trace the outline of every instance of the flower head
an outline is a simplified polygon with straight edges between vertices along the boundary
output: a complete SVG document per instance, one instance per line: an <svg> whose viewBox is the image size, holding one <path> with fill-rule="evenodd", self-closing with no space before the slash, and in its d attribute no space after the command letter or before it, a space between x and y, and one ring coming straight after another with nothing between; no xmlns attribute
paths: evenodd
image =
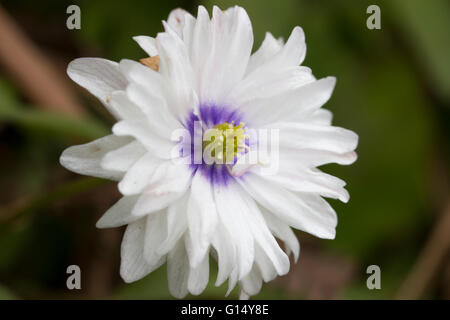
<svg viewBox="0 0 450 320"><path fill-rule="evenodd" d="M99 98L117 120L110 135L87 144L70 147L61 155L61 164L74 172L119 181L118 186L123 196L96 224L100 229L127 225L121 248L121 276L127 282L137 281L166 262L170 292L179 299L188 293L201 294L209 281L209 257L216 259L218 264L217 286L229 280L229 292L238 283L243 298L258 293L262 284L288 272L290 264L288 254L293 253L296 261L299 255L299 243L291 227L328 239L334 238L337 219L334 209L321 197L336 198L346 202L349 198L343 181L320 171L317 167L327 163L350 164L356 160L357 135L351 131L331 125L331 111L321 108L331 96L335 83L334 77L316 80L309 68L300 66L307 51L301 27L295 27L285 44L267 33L261 47L252 55L253 35L250 21L244 8L234 7L224 11L214 6L211 19L205 8L200 5L196 18L182 9L173 10L157 38L139 36L134 38L150 57L139 62L122 59L119 63L97 58L76 59L69 64L68 73L73 80ZM263 146L271 150L276 157L258 158ZM264 138L260 132L274 132L275 139ZM182 130L186 135L173 135ZM276 238L283 242L284 251Z"/></svg>

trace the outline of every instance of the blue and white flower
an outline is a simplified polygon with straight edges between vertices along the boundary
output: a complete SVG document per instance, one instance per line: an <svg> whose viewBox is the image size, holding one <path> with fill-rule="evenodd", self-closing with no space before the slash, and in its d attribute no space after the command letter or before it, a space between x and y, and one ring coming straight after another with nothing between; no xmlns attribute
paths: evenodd
<svg viewBox="0 0 450 320"><path fill-rule="evenodd" d="M357 135L351 131L331 125L332 113L321 107L329 100L335 85L335 77L329 77L317 80L309 68L300 65L304 60L306 49L304 33L300 27L295 27L285 44L267 33L261 47L252 54L253 34L250 20L244 8L234 7L224 11L214 6L211 19L205 8L200 5L196 18L182 9L173 10L160 33L155 37L139 36L134 38L150 57L159 57L158 69L130 60L122 60L118 63L98 58L82 58L71 61L67 73L74 81L94 94L117 119L111 134L95 141L66 149L59 160L63 166L77 173L119 181L118 187L123 197L103 215L96 225L101 229L127 225L121 248L121 276L127 283L139 280L167 262L169 288L172 295L181 299L190 293L198 296L205 288L209 279L209 256L217 260L218 270L216 285L229 281L229 292L238 284L243 298L259 293L262 283L289 272L290 262L288 255L292 253L296 262L299 255L299 243L291 228L299 229L321 238L334 239L337 220L336 212L322 197L334 198L346 202L350 199L344 181L323 172L316 167L329 163L350 164L356 160ZM173 132L182 128L193 134L195 123L200 123L203 136L208 129L217 129L224 143L230 137L226 132L232 132L237 142L235 148L213 153L213 158L229 160L232 164L177 161L176 157L192 157L183 152L173 154L180 142L173 138ZM260 165L246 165L246 157L259 148L246 133L248 129L266 129L279 131L278 152L279 168L275 174L261 174Z"/></svg>

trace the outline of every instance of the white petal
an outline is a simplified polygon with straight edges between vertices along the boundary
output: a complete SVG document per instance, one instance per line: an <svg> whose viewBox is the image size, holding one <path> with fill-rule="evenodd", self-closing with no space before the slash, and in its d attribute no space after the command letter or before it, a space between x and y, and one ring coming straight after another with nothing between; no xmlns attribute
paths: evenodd
<svg viewBox="0 0 450 320"><path fill-rule="evenodd" d="M162 194L175 192L179 193L184 194L188 187L190 186L192 178L192 171L187 165L183 164L177 164L171 161L164 161L161 166L162 170L158 169L155 175L154 182L146 188L143 192L144 193L156 195L162 195Z"/></svg>
<svg viewBox="0 0 450 320"><path fill-rule="evenodd" d="M233 237L229 240L233 242L236 249L236 263L238 270L238 275L239 279L243 277L250 271L253 264L254 256L254 240L246 220L246 208L241 206L238 200L238 194L230 189L230 184L225 187L214 187L214 193L217 209L220 219L228 232Z"/></svg>
<svg viewBox="0 0 450 320"><path fill-rule="evenodd" d="M294 171L294 169L290 170L282 169L275 175L266 175L262 177L269 182L274 182L289 190L293 191L311 193L316 193L329 198L338 199L345 203L349 200L349 193L344 189L345 183L343 180L324 173L317 169L300 168ZM285 166L282 162L279 166Z"/></svg>
<svg viewBox="0 0 450 320"><path fill-rule="evenodd" d="M295 234L290 227L279 219L273 214L269 212L263 208L260 209L268 226L275 236L284 242L287 249L294 254L294 260L297 261L299 256L300 250L300 245L298 240Z"/></svg>
<svg viewBox="0 0 450 320"><path fill-rule="evenodd" d="M258 268L263 279L266 282L272 281L277 275L277 272L272 263L268 257L265 251L261 247L259 244L255 244L255 263Z"/></svg>
<svg viewBox="0 0 450 320"><path fill-rule="evenodd" d="M290 99L283 104L284 110L284 114L279 117L285 117L289 119L294 119L289 121L303 121L307 116L311 116L318 111L320 107L324 105L330 98L336 84L336 77L327 77L307 84L297 89ZM332 121L329 113L325 114L325 121Z"/></svg>
<svg viewBox="0 0 450 320"><path fill-rule="evenodd" d="M194 72L196 71L195 70L191 54L192 45L193 41L195 27L197 22L197 19L190 14L186 14L185 16L184 14L184 27L183 25L181 36L187 48L189 54L191 58L191 63L193 67Z"/></svg>
<svg viewBox="0 0 450 320"><path fill-rule="evenodd" d="M97 221L96 226L98 228L110 228L119 227L135 221L140 218L132 215L131 216L131 212L138 199L138 196L130 196L126 197L123 197L104 213L102 217Z"/></svg>
<svg viewBox="0 0 450 320"><path fill-rule="evenodd" d="M148 92L153 95L163 97L165 93L165 84L163 76L159 72L152 69L140 63L133 60L127 59L122 59L119 64L119 68L125 77L128 79L129 83L134 83L138 84L144 88L146 92Z"/></svg>
<svg viewBox="0 0 450 320"><path fill-rule="evenodd" d="M312 124L288 122L281 122L268 126L269 129L279 129L279 142L280 148L308 149L323 150L342 154L354 151L358 143L358 136L352 131L343 128L332 126L324 126Z"/></svg>
<svg viewBox="0 0 450 320"><path fill-rule="evenodd" d="M114 180L120 180L123 175L123 172L103 169L100 164L103 157L110 151L118 149L131 142L132 139L128 137L120 137L113 135L109 135L86 144L73 146L66 149L61 155L60 160L61 165L70 170L79 174L87 175Z"/></svg>
<svg viewBox="0 0 450 320"><path fill-rule="evenodd" d="M168 96L171 100L169 103L175 114L182 118L186 116L188 112L193 106L193 84L194 86L193 71L190 62L189 55L185 44L176 34L167 30L168 32L158 34L157 39L157 43L160 54L160 60L159 73L165 77L170 85L170 93Z"/></svg>
<svg viewBox="0 0 450 320"><path fill-rule="evenodd" d="M245 277L240 281L240 285L245 293L250 296L253 296L259 293L262 287L262 278L259 271L257 267L254 266L251 272Z"/></svg>
<svg viewBox="0 0 450 320"><path fill-rule="evenodd" d="M191 16L190 13L183 9L179 8L172 10L169 15L167 22L169 26L171 26L177 33L180 37L182 37L185 24L185 17L186 15Z"/></svg>
<svg viewBox="0 0 450 320"><path fill-rule="evenodd" d="M183 196L189 186L192 175L189 168L184 165L174 165L169 162L169 165L166 171L162 173L161 179L157 180L153 183L145 188L136 205L133 210L133 214L138 216L143 215L168 207L170 204Z"/></svg>
<svg viewBox="0 0 450 320"><path fill-rule="evenodd" d="M238 282L239 276L239 271L237 266L235 267L234 267L229 277L228 282L228 287L227 291L225 295L227 297L232 291L235 287Z"/></svg>
<svg viewBox="0 0 450 320"><path fill-rule="evenodd" d="M264 75L265 74L273 74L280 70L290 67L297 66L301 64L306 54L306 46L305 42L304 33L302 29L298 26L293 29L288 40L285 45L272 56L264 61L264 63L260 64L258 67L254 68L253 72L250 72L246 78L253 78L255 79Z"/></svg>
<svg viewBox="0 0 450 320"><path fill-rule="evenodd" d="M144 216L162 209L166 208L173 202L180 198L183 194L175 193L169 193L165 194L157 195L146 194L142 194L139 198L137 203L132 213L133 215L138 216Z"/></svg>
<svg viewBox="0 0 450 320"><path fill-rule="evenodd" d="M218 272L217 279L215 285L220 286L227 278L231 273L235 265L236 251L235 247L230 240L231 236L225 228L225 226L219 223L215 232L212 237L212 245L217 253L218 267Z"/></svg>
<svg viewBox="0 0 450 320"><path fill-rule="evenodd" d="M259 209L253 199L238 185L233 185L234 191L237 204L242 208L247 209L242 213L245 214L246 221L255 240L265 251L271 262L273 264L279 275L285 275L289 270L290 263L287 256L279 246L269 229Z"/></svg>
<svg viewBox="0 0 450 320"><path fill-rule="evenodd" d="M197 172L192 181L191 188L191 192L187 208L188 221L189 225L189 233L193 243L193 251L189 258L192 267L196 267L203 259L204 255L206 254L211 240L211 236L214 231L217 224L217 213L213 195L212 186L209 180L199 172Z"/></svg>
<svg viewBox="0 0 450 320"><path fill-rule="evenodd" d="M180 199L169 205L167 212L167 236L158 248L157 251L160 254L164 254L170 252L185 232L187 228L187 214L186 210L188 195L187 191L186 194Z"/></svg>
<svg viewBox="0 0 450 320"><path fill-rule="evenodd" d="M163 161L156 157L151 153L147 153L133 164L130 168L126 173L124 177L118 185L120 192L125 195L132 195L141 193L145 187L152 183L152 178L155 172L158 167Z"/></svg>
<svg viewBox="0 0 450 320"><path fill-rule="evenodd" d="M264 40L259 49L255 53L251 55L247 68L246 73L248 74L250 73L270 59L283 47L279 40L275 39L271 33L267 32Z"/></svg>
<svg viewBox="0 0 450 320"><path fill-rule="evenodd" d="M209 280L209 255L205 255L196 268L191 268L190 271L188 281L188 289L190 293L194 295L198 295L203 292L207 285Z"/></svg>
<svg viewBox="0 0 450 320"><path fill-rule="evenodd" d="M160 95L154 95L142 85L131 83L127 88L127 94L130 100L138 106L143 111L147 118L147 126L151 127L150 131L163 138L170 139L171 136L174 130L180 127L180 122L177 121L175 117L168 108L165 98Z"/></svg>
<svg viewBox="0 0 450 320"><path fill-rule="evenodd" d="M233 176L238 177L242 176L244 174L256 166L259 164L251 159L258 159L258 151L257 149L253 149L248 152L239 158L233 166L231 172Z"/></svg>
<svg viewBox="0 0 450 320"><path fill-rule="evenodd" d="M144 259L143 254L144 248L145 226L145 219L141 219L128 225L123 238L121 248L121 259L120 274L124 281L128 283L136 281L144 277L155 269L157 267L148 265Z"/></svg>
<svg viewBox="0 0 450 320"><path fill-rule="evenodd" d="M155 39L153 37L143 36L135 36L133 38L146 53L150 56L154 56L158 55L158 51L156 47Z"/></svg>
<svg viewBox="0 0 450 320"><path fill-rule="evenodd" d="M250 299L250 295L245 292L244 290L240 290L239 295L239 300L244 300L242 301L248 300Z"/></svg>
<svg viewBox="0 0 450 320"><path fill-rule="evenodd" d="M285 66L300 65L303 61L305 57L306 53L305 35L301 27L296 26L291 33L286 43L270 63L273 63L274 65Z"/></svg>
<svg viewBox="0 0 450 320"><path fill-rule="evenodd" d="M145 115L127 96L126 91L114 91L110 96L110 107L113 111L118 117L118 119L124 120L137 121L143 118Z"/></svg>
<svg viewBox="0 0 450 320"><path fill-rule="evenodd" d="M188 258L187 256L183 239L180 239L174 249L168 254L167 263L167 274L168 278L169 292L175 297L181 299L185 297L188 293L188 288L189 266Z"/></svg>
<svg viewBox="0 0 450 320"><path fill-rule="evenodd" d="M305 121L309 121L315 124L322 125L331 125L333 117L333 116L332 112L326 109L322 108L319 109L312 113L310 117L304 120Z"/></svg>
<svg viewBox="0 0 450 320"><path fill-rule="evenodd" d="M147 152L144 146L143 146L139 141L135 140L115 150L109 152L105 154L100 163L101 167L107 170L119 171L124 172L128 170L133 164Z"/></svg>
<svg viewBox="0 0 450 320"><path fill-rule="evenodd" d="M99 99L108 107L109 102L108 101L111 93L117 90L125 90L127 83L127 81L120 71L117 63L109 60L98 58L81 58L71 61L67 69L67 73L71 79L90 92Z"/></svg>
<svg viewBox="0 0 450 320"><path fill-rule="evenodd" d="M253 42L253 35L251 23L246 11L242 8L236 6L225 12L221 11L218 7L213 7L213 16L211 21L212 29L212 35L211 48L206 48L210 54L205 60L204 70L203 68L200 90L200 101L223 101L234 86L243 78L249 59Z"/></svg>
<svg viewBox="0 0 450 320"><path fill-rule="evenodd" d="M279 152L280 156L280 159L286 159L289 163L294 164L302 165L304 167L315 167L331 163L336 163L342 165L347 165L351 164L357 160L357 154L353 151L344 153L340 153L332 152L324 150L306 149L300 149L280 148Z"/></svg>
<svg viewBox="0 0 450 320"><path fill-rule="evenodd" d="M150 215L146 217L146 229L144 243L144 258L149 265L158 265L161 261L165 261L165 254L160 254L157 250L161 244L167 236L168 231L167 226L167 213L165 210L161 210Z"/></svg>
<svg viewBox="0 0 450 320"><path fill-rule="evenodd" d="M301 66L292 66L274 70L270 69L263 71L253 73L242 80L233 90L230 94L229 99L241 107L249 118L252 119L262 117L261 112L268 113L269 119L273 119L277 114L281 112L280 108L290 108L292 104L295 104L295 109L302 102L295 93L301 88L306 85L315 81L315 77L311 74L311 69ZM273 109L275 104L278 109Z"/></svg>
<svg viewBox="0 0 450 320"><path fill-rule="evenodd" d="M198 9L197 19L192 31L192 39L186 43L189 49L190 58L195 76L194 80L195 82L195 88L200 95L199 97L201 101L206 101L205 97L202 96L200 88L201 88L201 84L204 80L204 71L205 65L211 55L212 43L212 27L207 10L203 6L199 6Z"/></svg>
<svg viewBox="0 0 450 320"><path fill-rule="evenodd" d="M119 67L130 82L126 89L127 96L146 116L148 121L147 125L152 129L151 131L163 137L169 138L175 128L180 127L180 124L176 119L174 111L177 112L177 109L172 110L168 104L169 99L167 97L170 93L167 86L166 81L161 74L141 64L131 60L124 59L120 61Z"/></svg>
<svg viewBox="0 0 450 320"><path fill-rule="evenodd" d="M329 204L319 196L306 194L297 195L287 190L272 183L267 183L261 178L252 173L248 173L244 177L237 179L244 188L257 202L294 228L302 230L321 238L333 239L335 236L335 228L337 224L337 218L335 212Z"/></svg>
<svg viewBox="0 0 450 320"><path fill-rule="evenodd" d="M145 118L140 121L128 121L122 120L115 124L112 129L113 133L118 136L130 136L136 139L146 147L146 149L154 153L158 157L162 159L170 159L173 153L173 149L175 146L174 142L170 141L170 137L164 138L154 132L146 120Z"/></svg>
<svg viewBox="0 0 450 320"><path fill-rule="evenodd" d="M252 120L252 124L256 126L286 121L286 122L307 121L311 115L329 100L334 89L335 81L335 77L328 77L315 81L312 76L305 72L304 82L299 85L295 83L284 87L282 85L275 96L270 93L274 90L270 85L259 89L261 93L257 91L251 94L263 97L254 101L244 102L245 106L243 107L247 116ZM271 96L264 99L264 94ZM273 109L276 104L277 108Z"/></svg>

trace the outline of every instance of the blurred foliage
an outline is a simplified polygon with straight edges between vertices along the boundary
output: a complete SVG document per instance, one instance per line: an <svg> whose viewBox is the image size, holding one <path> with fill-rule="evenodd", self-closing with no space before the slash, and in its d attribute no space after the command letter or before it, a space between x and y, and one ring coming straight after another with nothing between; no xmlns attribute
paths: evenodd
<svg viewBox="0 0 450 320"><path fill-rule="evenodd" d="M12 124L19 127L23 130L29 130L35 133L50 136L57 136L76 137L82 139L89 140L96 139L109 133L106 125L93 119L76 119L70 116L50 111L44 111L34 106L23 106L18 100L14 93L9 86L5 79L0 79L0 121Z"/></svg>
<svg viewBox="0 0 450 320"><path fill-rule="evenodd" d="M407 33L411 32L415 37L408 36L406 39L415 51L414 53L420 61L421 66L427 69L433 85L442 96L448 101L450 98L450 61L447 56L450 51L449 31L450 25L450 6L448 1L444 0L437 0L430 3L418 0L411 1L393 1L389 2L397 21L398 25L402 32Z"/></svg>
<svg viewBox="0 0 450 320"><path fill-rule="evenodd" d="M340 217L335 241L317 241L322 251L337 253L354 261L358 274L341 288L339 297L364 299L392 298L414 262L436 216L431 174L436 148L450 156L449 114L442 110L450 105L450 43L447 38L450 27L450 2L443 0L350 1L302 0L270 1L266 0L200 1L210 10L214 3L223 8L238 4L246 8L252 21L255 35L255 49L259 46L267 30L286 40L294 26L299 25L305 30L308 52L304 65L311 67L317 78L332 75L339 79L333 96L326 106L334 113L334 124L353 130L359 134L358 161L350 167L330 165L323 169L347 181L352 200L347 204L330 201ZM36 207L29 203L27 211L37 213L31 217L25 216L0 228L0 284L5 283L9 290L0 285L0 299L11 297L9 291L16 291L25 297L65 297L64 268L78 257L86 258L86 247L77 248L73 243L84 231L67 229L62 217L73 204L60 207L51 204L59 199L70 201L73 195L98 185L94 182L71 192L54 193L53 181L64 186L72 180L58 177L69 174L56 164L59 153L75 141L88 141L108 133L107 119L101 121L92 102L85 101L93 116L88 119L78 120L39 109L25 100L5 74L0 75L0 137L2 171L0 185L6 192L0 197L2 206L14 203L16 198L51 199ZM98 0L63 1L41 0L38 5L32 0L2 1L2 3L24 27L37 44L59 56L65 61L81 56L95 55L114 60L143 58L145 54L130 37L137 35L154 35L162 29L161 22L174 7L183 7L195 14L197 1L157 1L139 0L124 2ZM134 284L123 284L114 269L113 288L108 296L113 298L136 299L169 298L165 271L163 267ZM82 29L76 32L65 29L65 8L72 3L78 4L82 11ZM265 285L257 299L304 298L305 292L291 293L276 285ZM383 290L367 291L365 267L377 263L382 269ZM382 30L366 29L366 9L372 3L381 7ZM215 266L211 264L211 283L201 298L223 298L227 286L214 288ZM84 211L71 212L75 222L102 213L95 204ZM39 262L41 272L26 271L22 266L18 276L13 275L16 267ZM34 242L41 241L42 254L36 254ZM83 245L93 245L96 237L91 235ZM305 234L299 233L300 240L309 239ZM89 232L104 235L92 227ZM236 298L238 293L234 290L230 297Z"/></svg>

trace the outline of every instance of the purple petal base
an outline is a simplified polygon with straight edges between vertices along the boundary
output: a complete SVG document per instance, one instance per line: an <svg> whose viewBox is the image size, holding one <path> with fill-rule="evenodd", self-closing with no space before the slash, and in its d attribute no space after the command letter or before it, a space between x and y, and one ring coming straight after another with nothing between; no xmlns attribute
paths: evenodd
<svg viewBox="0 0 450 320"><path fill-rule="evenodd" d="M212 184L227 185L231 179L235 179L230 174L225 164L205 164L202 158L202 163L198 164L194 164L194 125L196 121L201 121L206 129L210 129L216 125L226 122L231 123L232 121L237 125L242 122L242 115L237 110L227 106L218 106L214 104L201 104L199 108L199 117L192 112L188 116L184 125L188 130L192 139L190 148L191 162L190 167L195 173L198 169Z"/></svg>

